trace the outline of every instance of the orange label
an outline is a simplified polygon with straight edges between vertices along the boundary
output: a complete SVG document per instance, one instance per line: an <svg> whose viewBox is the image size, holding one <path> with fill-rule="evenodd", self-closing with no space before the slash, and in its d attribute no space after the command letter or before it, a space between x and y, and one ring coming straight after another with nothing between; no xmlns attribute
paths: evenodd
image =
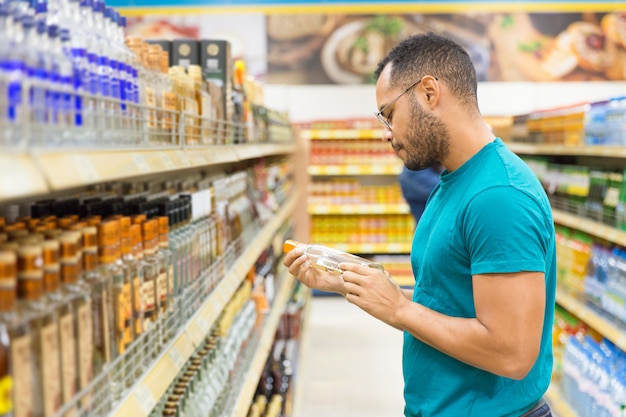
<svg viewBox="0 0 626 417"><path fill-rule="evenodd" d="M142 301L144 314L146 319L151 319L154 313L155 307L155 288L154 281L150 280L145 280L142 286Z"/></svg>
<svg viewBox="0 0 626 417"><path fill-rule="evenodd" d="M167 290L167 286L168 282L167 279L167 274L165 273L160 273L157 279L158 290L157 288L157 290L159 299L162 301L166 300L168 292Z"/></svg>
<svg viewBox="0 0 626 417"><path fill-rule="evenodd" d="M141 294L141 281L139 275L133 279L133 305L135 332L136 335L139 335L143 332L142 323L143 312Z"/></svg>

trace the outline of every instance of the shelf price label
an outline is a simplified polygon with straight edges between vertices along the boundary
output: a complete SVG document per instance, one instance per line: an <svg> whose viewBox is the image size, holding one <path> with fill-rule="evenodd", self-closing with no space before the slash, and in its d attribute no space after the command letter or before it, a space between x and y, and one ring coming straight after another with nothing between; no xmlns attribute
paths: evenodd
<svg viewBox="0 0 626 417"><path fill-rule="evenodd" d="M71 158L72 163L74 167L78 172L79 176L84 183L92 183L97 182L101 179L91 159L87 156L78 154L74 154Z"/></svg>
<svg viewBox="0 0 626 417"><path fill-rule="evenodd" d="M133 161L139 172L143 174L151 172L151 168L142 155L138 154L134 153L136 154L133 154Z"/></svg>
<svg viewBox="0 0 626 417"><path fill-rule="evenodd" d="M181 150L177 150L176 153L177 156L180 161L182 166L186 168L191 166L191 164L185 152Z"/></svg>
<svg viewBox="0 0 626 417"><path fill-rule="evenodd" d="M185 363L185 360L176 346L172 346L169 350L168 352L168 356L172 361L177 370L180 371L183 367Z"/></svg>
<svg viewBox="0 0 626 417"><path fill-rule="evenodd" d="M170 157L166 152L165 152L160 151L159 154L160 158L162 161L167 170L172 170L176 169L176 166Z"/></svg>
<svg viewBox="0 0 626 417"><path fill-rule="evenodd" d="M144 412L145 415L149 415L156 405L156 401L153 395L147 387L143 384L138 384L133 391L133 396L137 401Z"/></svg>

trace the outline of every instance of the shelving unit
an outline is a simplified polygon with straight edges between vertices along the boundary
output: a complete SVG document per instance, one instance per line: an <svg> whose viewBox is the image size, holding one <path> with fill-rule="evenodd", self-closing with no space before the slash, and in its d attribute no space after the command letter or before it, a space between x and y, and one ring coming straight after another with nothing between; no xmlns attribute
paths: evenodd
<svg viewBox="0 0 626 417"><path fill-rule="evenodd" d="M168 147L149 149L143 148L95 149L71 149L55 150L34 148L28 151L18 151L4 150L0 158L0 202L8 200L43 194L54 191L61 191L77 187L147 175L157 175L184 169L223 164L231 164L256 158L293 153L295 149L294 144L247 144L239 145L200 147Z"/></svg>
<svg viewBox="0 0 626 417"><path fill-rule="evenodd" d="M559 210L553 209L553 218L555 223L582 231L586 233L602 239L622 246L626 246L626 232L620 230L592 220L587 219Z"/></svg>
<svg viewBox="0 0 626 417"><path fill-rule="evenodd" d="M311 129L302 131L302 138L309 140L340 139L363 139L382 138L383 133L383 129Z"/></svg>
<svg viewBox="0 0 626 417"><path fill-rule="evenodd" d="M405 243L367 243L353 244L329 243L319 242L319 244L326 245L345 252L367 254L377 254L400 253L410 253L411 242Z"/></svg>
<svg viewBox="0 0 626 417"><path fill-rule="evenodd" d="M410 213L409 206L406 204L313 204L308 206L308 212L311 214L321 215L328 214L406 214Z"/></svg>
<svg viewBox="0 0 626 417"><path fill-rule="evenodd" d="M402 170L402 164L361 164L356 164L354 165L313 165L309 166L307 171L309 175L316 176L360 175L398 175Z"/></svg>
<svg viewBox="0 0 626 417"><path fill-rule="evenodd" d="M549 388L546 394L546 400L549 404L552 410L554 415L560 417L579 417L575 411L571 409L568 403L563 398L560 390L557 386L553 384Z"/></svg>
<svg viewBox="0 0 626 417"><path fill-rule="evenodd" d="M152 367L138 380L133 388L110 415L117 417L137 417L148 416L158 400L165 392L201 341L204 339L210 328L258 258L264 248L271 243L276 232L280 227L292 214L297 200L297 196L292 196L276 215L262 230L253 241L249 243L245 251L198 311L183 327L177 336L163 352ZM278 308L282 299L284 307L287 289L288 279L284 279L285 282L279 293L274 307ZM272 325L274 315L270 315L268 326ZM272 314L281 315L272 310ZM263 354L259 349L258 353Z"/></svg>
<svg viewBox="0 0 626 417"><path fill-rule="evenodd" d="M601 145L591 146L568 145L554 144L532 144L522 143L506 142L506 145L514 152L518 154L530 155L585 156L610 157L615 158L626 158L626 147L620 146L605 146Z"/></svg>
<svg viewBox="0 0 626 417"><path fill-rule="evenodd" d="M281 279L282 283L266 321L261 338L255 350L254 357L245 377L245 383L241 388L237 397L234 408L229 415L233 417L246 417L248 413L258 382L271 349L275 334L282 314L289 299L294 282L294 278L289 273L284 273Z"/></svg>

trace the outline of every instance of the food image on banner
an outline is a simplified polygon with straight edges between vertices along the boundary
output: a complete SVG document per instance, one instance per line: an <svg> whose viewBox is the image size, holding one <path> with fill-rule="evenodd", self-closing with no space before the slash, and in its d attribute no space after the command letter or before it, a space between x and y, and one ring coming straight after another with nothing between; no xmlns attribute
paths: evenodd
<svg viewBox="0 0 626 417"><path fill-rule="evenodd" d="M290 15L280 14L267 16L268 75L267 82L281 84L355 84L374 83L373 74L378 63L398 41L414 34L432 32L450 37L465 47L476 68L478 81L561 81L626 80L626 12L606 13L483 13L368 15L306 14Z"/></svg>

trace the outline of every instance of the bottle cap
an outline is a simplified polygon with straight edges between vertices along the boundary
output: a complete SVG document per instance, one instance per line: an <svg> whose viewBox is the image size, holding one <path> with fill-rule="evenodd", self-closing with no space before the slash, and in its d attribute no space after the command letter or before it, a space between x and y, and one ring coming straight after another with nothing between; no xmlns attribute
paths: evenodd
<svg viewBox="0 0 626 417"><path fill-rule="evenodd" d="M292 240L286 240L283 245L283 249L284 253L287 253L291 251L296 248L299 243L299 242Z"/></svg>

